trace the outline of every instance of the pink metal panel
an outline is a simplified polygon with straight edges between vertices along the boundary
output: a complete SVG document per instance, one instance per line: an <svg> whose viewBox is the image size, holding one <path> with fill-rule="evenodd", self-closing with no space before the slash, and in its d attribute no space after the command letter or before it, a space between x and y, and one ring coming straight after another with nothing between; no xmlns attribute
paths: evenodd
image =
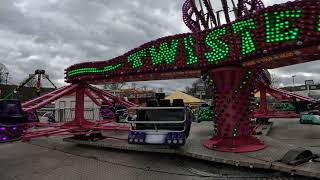
<svg viewBox="0 0 320 180"><path fill-rule="evenodd" d="M89 85L88 87L89 87L91 91L101 99L103 100L103 102L107 103L109 107L112 107L112 105L107 98L104 97L103 94L102 94L94 89L93 90L92 86Z"/></svg>
<svg viewBox="0 0 320 180"><path fill-rule="evenodd" d="M103 90L101 90L97 88L91 86L91 89L95 90L96 93L100 93L116 102L117 102L129 107L136 106L138 105L135 104L125 100L122 98L115 96L108 92Z"/></svg>
<svg viewBox="0 0 320 180"><path fill-rule="evenodd" d="M35 109L39 109L56 100L67 94L68 94L74 91L78 86L78 84L75 84L68 86L68 88L67 88L62 91L43 101L38 104L35 105L24 109L26 110L24 111L31 111Z"/></svg>
<svg viewBox="0 0 320 180"><path fill-rule="evenodd" d="M97 99L97 98L94 97L90 90L86 89L85 94L86 95L98 106L99 106L100 108L101 104Z"/></svg>
<svg viewBox="0 0 320 180"><path fill-rule="evenodd" d="M292 92L281 89L273 88L274 87L270 87L267 89L278 93L283 94L287 96L292 98L293 97L301 100L308 101L315 101L315 99L308 97L303 96Z"/></svg>
<svg viewBox="0 0 320 180"><path fill-rule="evenodd" d="M53 91L46 94L40 97L33 99L22 104L22 108L26 108L31 105L35 103L39 103L38 102L48 98L49 97L53 96L53 95L58 93L66 89L67 88L68 88L72 85L67 85L69 86L65 86Z"/></svg>

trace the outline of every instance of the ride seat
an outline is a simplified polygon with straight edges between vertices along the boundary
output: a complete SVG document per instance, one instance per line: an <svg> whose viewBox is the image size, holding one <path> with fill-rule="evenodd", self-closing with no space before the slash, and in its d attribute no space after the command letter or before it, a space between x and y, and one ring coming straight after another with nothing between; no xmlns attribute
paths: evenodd
<svg viewBox="0 0 320 180"><path fill-rule="evenodd" d="M185 114L185 111L182 109L160 109L156 111L147 111L146 114L146 120L149 121L181 121L181 123L167 124L157 124L157 129L162 130L183 131L182 130L184 129L185 123L183 122ZM152 125L152 128L154 128L154 125Z"/></svg>
<svg viewBox="0 0 320 180"><path fill-rule="evenodd" d="M170 100L165 99L161 99L159 104L161 108L162 107L171 107Z"/></svg>
<svg viewBox="0 0 320 180"><path fill-rule="evenodd" d="M136 121L146 121L145 114L146 116L146 110L140 110L137 112L137 116Z"/></svg>
<svg viewBox="0 0 320 180"><path fill-rule="evenodd" d="M136 121L149 121L146 118L146 110L138 110L137 115ZM139 130L154 129L154 125L152 124L145 124L137 123L136 125L136 129Z"/></svg>
<svg viewBox="0 0 320 180"><path fill-rule="evenodd" d="M173 99L173 101L172 106L175 107L184 107L185 105L183 99Z"/></svg>
<svg viewBox="0 0 320 180"><path fill-rule="evenodd" d="M147 101L147 107L158 107L158 101L155 99L151 99Z"/></svg>
<svg viewBox="0 0 320 180"><path fill-rule="evenodd" d="M0 100L0 123L10 124L21 123L26 123L28 119L26 115L23 111L21 106L20 101L16 100Z"/></svg>

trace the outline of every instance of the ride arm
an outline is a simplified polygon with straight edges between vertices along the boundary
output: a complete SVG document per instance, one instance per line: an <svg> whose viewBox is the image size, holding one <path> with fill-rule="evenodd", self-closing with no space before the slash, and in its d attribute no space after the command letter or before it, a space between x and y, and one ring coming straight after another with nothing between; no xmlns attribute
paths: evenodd
<svg viewBox="0 0 320 180"><path fill-rule="evenodd" d="M52 84L55 89L57 89L57 88L53 82L47 77L49 76L45 76L46 79Z"/></svg>
<svg viewBox="0 0 320 180"><path fill-rule="evenodd" d="M16 88L11 92L4 97L4 99L7 99L11 97L14 93L15 92L17 92L23 87L32 79L36 76L34 75L31 76L24 81Z"/></svg>

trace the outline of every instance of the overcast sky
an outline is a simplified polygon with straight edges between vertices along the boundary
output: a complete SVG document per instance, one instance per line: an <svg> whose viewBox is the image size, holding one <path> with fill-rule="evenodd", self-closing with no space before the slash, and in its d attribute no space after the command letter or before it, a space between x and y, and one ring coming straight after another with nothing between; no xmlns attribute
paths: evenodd
<svg viewBox="0 0 320 180"><path fill-rule="evenodd" d="M184 0L72 0L0 0L0 62L4 64L10 70L10 82L17 83L21 81L36 69L45 69L50 78L59 86L64 85L64 69L73 64L81 62L99 60L107 60L113 57L118 56L146 42L168 35L172 35L189 31L182 22L181 9ZM291 75L296 75L296 83L303 83L305 79L314 79L319 83L319 62L314 62L277 69L271 71L280 77L283 85L291 84L292 80ZM161 87L170 90L183 89L194 80L183 80L158 81L138 83L138 86ZM267 6L276 3L286 2L284 0L264 0ZM214 9L221 9L218 0L212 0Z"/></svg>

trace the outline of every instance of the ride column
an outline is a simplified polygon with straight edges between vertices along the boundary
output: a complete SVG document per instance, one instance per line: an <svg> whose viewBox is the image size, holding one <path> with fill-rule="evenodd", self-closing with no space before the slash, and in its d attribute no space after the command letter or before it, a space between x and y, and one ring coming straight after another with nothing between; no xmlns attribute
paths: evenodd
<svg viewBox="0 0 320 180"><path fill-rule="evenodd" d="M266 114L268 110L267 107L266 88L264 87L259 88L260 90L260 104L259 113L264 114Z"/></svg>
<svg viewBox="0 0 320 180"><path fill-rule="evenodd" d="M253 134L253 128L251 125L251 119L253 115L253 107L251 107L251 100L253 96L255 73L251 70L240 67L224 67L216 69L210 71L209 74L214 81L216 97L215 106L215 115L216 131L212 137L204 141L204 146L210 149L214 149L219 151L232 152L248 152L262 149L267 146L251 134Z"/></svg>
<svg viewBox="0 0 320 180"><path fill-rule="evenodd" d="M75 100L75 116L73 120L64 124L63 126L66 127L75 127L73 126L79 127L79 130L81 130L81 127L96 125L95 124L94 122L91 122L85 119L84 114L84 107L85 89L88 88L86 83L80 83L78 87L76 88L75 93L76 93Z"/></svg>

